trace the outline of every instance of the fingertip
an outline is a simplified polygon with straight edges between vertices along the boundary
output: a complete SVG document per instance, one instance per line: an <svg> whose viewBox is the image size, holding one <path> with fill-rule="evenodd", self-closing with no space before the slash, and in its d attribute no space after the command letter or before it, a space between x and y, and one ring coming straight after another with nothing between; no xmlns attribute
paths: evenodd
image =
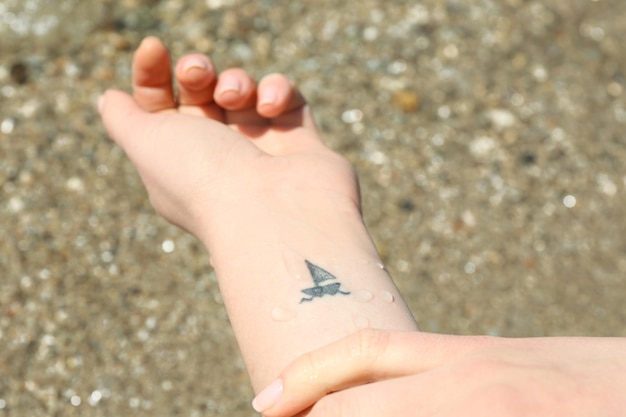
<svg viewBox="0 0 626 417"><path fill-rule="evenodd" d="M183 57L177 63L175 72L177 82L187 88L197 89L206 87L214 79L212 75L214 68L211 61L205 56L197 54L192 54Z"/></svg>
<svg viewBox="0 0 626 417"><path fill-rule="evenodd" d="M156 48L161 49L166 49L162 41L158 37L151 35L144 38L143 38L139 45L138 50L143 49L152 49Z"/></svg>
<svg viewBox="0 0 626 417"><path fill-rule="evenodd" d="M137 82L142 83L143 81L141 78L148 75L153 71L155 67L159 67L164 63L169 64L169 53L167 49L160 39L154 36L148 36L141 41L134 54L133 61L133 76L136 78L140 76ZM140 69L143 72L137 73ZM148 74L143 74L146 70Z"/></svg>
<svg viewBox="0 0 626 417"><path fill-rule="evenodd" d="M267 118L274 118L302 107L306 104L302 96L294 85L284 74L274 73L265 76L259 83L258 91L257 112Z"/></svg>
<svg viewBox="0 0 626 417"><path fill-rule="evenodd" d="M270 87L268 88L260 89L259 92L257 106L257 112L262 116L268 118L276 117L280 114L282 109L281 102L284 101L284 97L281 98L276 88Z"/></svg>
<svg viewBox="0 0 626 417"><path fill-rule="evenodd" d="M119 90L112 89L108 89L99 97L98 102L98 106L101 113L106 113L111 111L109 110L119 110L122 108L135 108L140 109L139 105L136 102L129 94L123 91Z"/></svg>
<svg viewBox="0 0 626 417"><path fill-rule="evenodd" d="M172 79L171 60L169 52L163 43L157 38L152 35L143 39L134 54L132 64L132 78L133 94L138 103L145 109L152 112L171 109L175 107L176 103L172 86Z"/></svg>
<svg viewBox="0 0 626 417"><path fill-rule="evenodd" d="M107 89L100 95L97 101L97 107L98 111L104 120L106 114L111 95L115 95L117 91L118 90Z"/></svg>
<svg viewBox="0 0 626 417"><path fill-rule="evenodd" d="M234 68L223 71L218 78L214 94L214 99L216 103L225 109L230 110L244 110L249 108L253 108L256 101L256 83L246 71L238 68Z"/></svg>
<svg viewBox="0 0 626 417"><path fill-rule="evenodd" d="M206 72L210 71L212 68L209 61L203 57L195 54L184 57L180 60L178 64L183 74L193 69L197 69L201 71Z"/></svg>
<svg viewBox="0 0 626 417"><path fill-rule="evenodd" d="M264 76L259 83L258 90L257 111L264 117L270 118L278 116L288 104L289 99L292 94L293 86L285 76L276 73Z"/></svg>
<svg viewBox="0 0 626 417"><path fill-rule="evenodd" d="M159 42L160 44L160 40L157 36L153 35L150 35L146 36L142 39L141 44L152 42Z"/></svg>
<svg viewBox="0 0 626 417"><path fill-rule="evenodd" d="M98 100L98 107L105 128L111 139L119 145L123 147L126 137L132 136L135 128L141 124L137 117L143 115L145 112L133 98L128 94L122 91L116 90L106 90Z"/></svg>
<svg viewBox="0 0 626 417"><path fill-rule="evenodd" d="M270 409L277 404L283 392L283 383L281 379L276 379L259 393L252 401L252 407L259 413L263 413Z"/></svg>

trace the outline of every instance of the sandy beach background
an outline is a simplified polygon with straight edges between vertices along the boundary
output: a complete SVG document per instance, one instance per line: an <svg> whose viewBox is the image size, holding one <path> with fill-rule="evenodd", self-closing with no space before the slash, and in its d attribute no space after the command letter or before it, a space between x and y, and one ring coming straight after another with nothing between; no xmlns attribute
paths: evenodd
<svg viewBox="0 0 626 417"><path fill-rule="evenodd" d="M213 0L193 1L171 0L0 0L0 416L252 416L250 389L207 256L197 241L159 218L150 207L138 176L121 151L106 137L93 104L107 87L129 88L131 53L145 35L161 36L176 57L191 51L210 53L219 67L244 66L257 76L280 70L295 79L312 105L327 142L353 162L360 174L366 219L386 264L424 331L518 337L560 335L626 336L626 3L622 0L435 0L413 1L375 0Z"/></svg>

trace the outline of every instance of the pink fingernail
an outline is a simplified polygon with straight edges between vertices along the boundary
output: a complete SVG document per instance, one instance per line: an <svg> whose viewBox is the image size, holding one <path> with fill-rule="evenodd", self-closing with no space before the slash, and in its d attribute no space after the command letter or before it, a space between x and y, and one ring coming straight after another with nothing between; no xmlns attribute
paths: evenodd
<svg viewBox="0 0 626 417"><path fill-rule="evenodd" d="M260 106L267 105L272 105L276 103L277 99L277 91L274 89L270 88L263 91L261 96L259 99L259 104Z"/></svg>
<svg viewBox="0 0 626 417"><path fill-rule="evenodd" d="M192 56L185 59L182 70L185 72L192 69L200 69L205 71L209 71L209 66L207 62L199 57Z"/></svg>
<svg viewBox="0 0 626 417"><path fill-rule="evenodd" d="M257 412L261 413L270 408L277 403L283 391L283 384L281 380L277 379L265 388L254 398L252 402L252 406Z"/></svg>
<svg viewBox="0 0 626 417"><path fill-rule="evenodd" d="M239 79L233 76L225 76L219 79L217 90L217 95L221 95L228 92L232 92L239 93L242 87Z"/></svg>

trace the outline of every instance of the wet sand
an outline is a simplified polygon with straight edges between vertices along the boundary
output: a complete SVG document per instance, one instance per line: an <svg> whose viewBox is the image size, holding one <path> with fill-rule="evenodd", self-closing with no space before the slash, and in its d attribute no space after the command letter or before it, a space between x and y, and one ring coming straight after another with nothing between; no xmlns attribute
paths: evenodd
<svg viewBox="0 0 626 417"><path fill-rule="evenodd" d="M425 332L484 334L518 337L556 335L626 336L626 48L626 2L619 0L526 1L518 0L337 1L158 1L0 0L0 416L252 416L251 393L207 255L197 241L159 218L150 207L138 176L121 151L106 138L93 104L107 87L128 88L131 52L145 35L160 35L176 57L191 50L210 53L220 68L241 64L257 76L280 70L296 80L316 111L316 117L328 143L351 159L360 173L366 219L389 270Z"/></svg>

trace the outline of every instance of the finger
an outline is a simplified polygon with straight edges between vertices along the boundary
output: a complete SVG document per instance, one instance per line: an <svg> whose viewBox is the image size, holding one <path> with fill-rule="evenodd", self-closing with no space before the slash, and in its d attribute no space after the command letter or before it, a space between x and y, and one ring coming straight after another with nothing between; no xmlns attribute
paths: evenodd
<svg viewBox="0 0 626 417"><path fill-rule="evenodd" d="M185 56L179 60L176 66L175 73L176 80L179 87L178 96L178 104L185 106L199 106L208 104L213 102L213 96L217 79L214 66L209 58L203 55L197 54L191 54Z"/></svg>
<svg viewBox="0 0 626 417"><path fill-rule="evenodd" d="M115 90L108 90L100 97L98 105L104 126L111 139L112 139L123 149L128 150L131 138L136 137L140 126L144 126L147 118L150 114L145 111L134 98L124 92Z"/></svg>
<svg viewBox="0 0 626 417"><path fill-rule="evenodd" d="M254 107L256 100L256 83L247 72L239 68L233 68L223 71L219 76L214 95L215 102L224 109L232 111L236 111L247 110Z"/></svg>
<svg viewBox="0 0 626 417"><path fill-rule="evenodd" d="M245 106L241 106L244 110L227 112L226 119L229 124L236 124L260 126L267 126L274 125L282 127L301 126L315 131L313 119L306 105L306 101L290 80L281 74L271 74L263 78L260 82L255 95L249 97L256 98L256 102L247 101Z"/></svg>
<svg viewBox="0 0 626 417"><path fill-rule="evenodd" d="M258 93L258 98L256 107L259 114L267 118L274 118L301 108L307 103L303 97L290 80L281 74L271 74L266 76L259 82Z"/></svg>
<svg viewBox="0 0 626 417"><path fill-rule="evenodd" d="M134 55L132 69L132 73L133 95L141 107L148 111L153 112L176 108L176 104L172 86L172 82L171 65L169 53L165 47L157 37L147 37L141 43Z"/></svg>
<svg viewBox="0 0 626 417"><path fill-rule="evenodd" d="M253 406L269 417L291 415L309 406L328 393L375 381L418 373L435 368L448 361L457 357L483 339L467 339L450 336L412 332L394 332L366 329L312 352L303 355L290 364L282 373L278 381L269 386L270 390L261 392L254 400Z"/></svg>
<svg viewBox="0 0 626 417"><path fill-rule="evenodd" d="M211 119L223 122L224 118L223 110L214 102L213 97L217 80L215 67L209 58L200 54L191 54L183 57L178 62L175 69L175 75L178 88L178 110L180 113L211 118Z"/></svg>

